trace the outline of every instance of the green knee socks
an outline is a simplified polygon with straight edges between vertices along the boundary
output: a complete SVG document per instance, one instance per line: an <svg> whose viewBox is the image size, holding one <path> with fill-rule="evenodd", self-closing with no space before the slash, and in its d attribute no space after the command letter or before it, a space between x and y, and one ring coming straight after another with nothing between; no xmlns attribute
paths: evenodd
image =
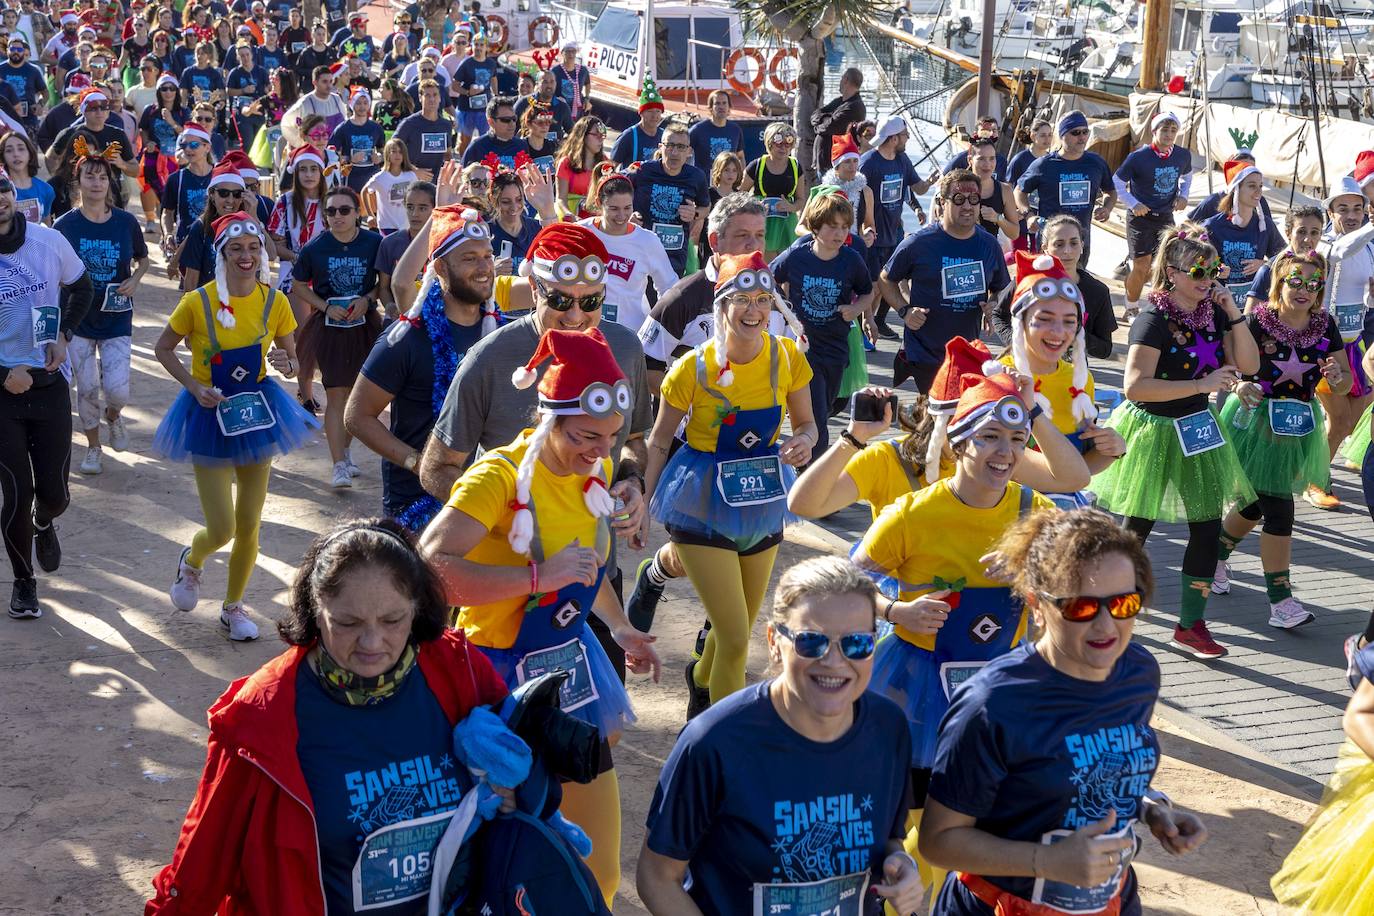
<svg viewBox="0 0 1374 916"><path fill-rule="evenodd" d="M1292 590L1289 569L1276 572L1265 572L1264 575L1268 599L1271 604L1275 604L1292 597Z"/></svg>
<svg viewBox="0 0 1374 916"><path fill-rule="evenodd" d="M1219 562L1225 562L1239 545L1244 536L1237 538L1233 537L1223 530L1219 538L1219 547L1218 558Z"/></svg>
<svg viewBox="0 0 1374 916"><path fill-rule="evenodd" d="M1182 586L1179 619L1179 626L1186 630L1204 617L1207 601L1211 591L1212 577L1199 578L1181 574L1181 582Z"/></svg>

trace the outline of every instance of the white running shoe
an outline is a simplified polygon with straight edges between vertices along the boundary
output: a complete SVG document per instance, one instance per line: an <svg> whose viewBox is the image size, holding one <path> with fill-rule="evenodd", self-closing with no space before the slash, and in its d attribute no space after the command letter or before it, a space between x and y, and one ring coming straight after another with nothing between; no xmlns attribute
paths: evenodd
<svg viewBox="0 0 1374 916"><path fill-rule="evenodd" d="M339 489L352 487L352 476L346 461L339 461L334 464L331 484L333 488Z"/></svg>
<svg viewBox="0 0 1374 916"><path fill-rule="evenodd" d="M123 416L107 421L109 428L109 441L113 450L121 452L127 450L129 445L129 439Z"/></svg>
<svg viewBox="0 0 1374 916"><path fill-rule="evenodd" d="M1229 594L1231 591L1229 576L1229 565L1223 561L1219 561L1214 575L1214 579L1211 588L1211 595L1222 595Z"/></svg>
<svg viewBox="0 0 1374 916"><path fill-rule="evenodd" d="M1343 648L1347 664L1347 678L1352 690L1357 689L1363 676L1355 660L1357 654L1362 648L1360 644L1363 635L1358 633L1352 635L1345 640Z"/></svg>
<svg viewBox="0 0 1374 916"><path fill-rule="evenodd" d="M259 635L259 629L249 616L241 601L223 605L220 616L220 624L228 629L230 639L234 641L249 641L257 639Z"/></svg>
<svg viewBox="0 0 1374 916"><path fill-rule="evenodd" d="M169 596L174 607L185 612L193 611L199 602L202 570L191 565L186 561L190 551L189 547L184 549L179 560L177 576L169 591Z"/></svg>
<svg viewBox="0 0 1374 916"><path fill-rule="evenodd" d="M1271 615L1268 622L1273 627L1285 629L1292 629L1315 620L1315 615L1305 609L1302 604L1293 597L1289 597L1277 603L1271 604Z"/></svg>
<svg viewBox="0 0 1374 916"><path fill-rule="evenodd" d="M344 454L344 461L348 468L350 476L355 478L361 476L362 470L354 461L351 454L351 449L345 449Z"/></svg>
<svg viewBox="0 0 1374 916"><path fill-rule="evenodd" d="M101 474L103 470L102 461L102 451L98 448L88 448L80 464L79 469L82 474L92 476Z"/></svg>

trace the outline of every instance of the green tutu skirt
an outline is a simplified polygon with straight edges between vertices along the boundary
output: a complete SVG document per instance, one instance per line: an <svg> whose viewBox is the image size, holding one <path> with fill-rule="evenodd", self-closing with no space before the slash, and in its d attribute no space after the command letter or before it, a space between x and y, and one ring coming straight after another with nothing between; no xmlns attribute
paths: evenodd
<svg viewBox="0 0 1374 916"><path fill-rule="evenodd" d="M837 400L846 401L856 392L869 384L867 354L864 348L864 337L858 320L852 322L848 338L849 363L842 376Z"/></svg>
<svg viewBox="0 0 1374 916"><path fill-rule="evenodd" d="M798 213L791 213L778 216L771 216L766 219L765 253L773 254L783 251L797 241L796 228L798 221Z"/></svg>
<svg viewBox="0 0 1374 916"><path fill-rule="evenodd" d="M1126 454L1093 479L1090 490L1097 495L1100 508L1120 515L1162 521L1167 523L1206 521L1221 518L1234 504L1248 505L1257 499L1232 445L1227 424L1220 424L1226 445L1185 458L1171 418L1151 414L1129 402L1114 412L1110 424L1127 443Z"/></svg>
<svg viewBox="0 0 1374 916"><path fill-rule="evenodd" d="M1347 460L1357 465L1362 465L1371 443L1371 426L1374 426L1374 404L1371 404L1358 421L1352 434L1347 438L1342 451Z"/></svg>
<svg viewBox="0 0 1374 916"><path fill-rule="evenodd" d="M1277 435L1272 432L1267 400L1251 411L1249 425L1244 428L1236 428L1235 419L1241 410L1240 398L1231 396L1222 409L1220 422L1230 437L1250 485L1260 494L1281 497L1302 493L1310 484L1325 490L1330 482L1330 463L1324 424L1324 415L1317 400L1311 402L1315 420L1313 431L1302 437Z"/></svg>

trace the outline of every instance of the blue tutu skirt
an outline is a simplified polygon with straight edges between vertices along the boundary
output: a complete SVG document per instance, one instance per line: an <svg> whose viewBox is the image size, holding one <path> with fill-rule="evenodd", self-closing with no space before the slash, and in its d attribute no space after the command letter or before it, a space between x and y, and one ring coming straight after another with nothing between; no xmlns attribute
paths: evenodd
<svg viewBox="0 0 1374 916"><path fill-rule="evenodd" d="M609 740L620 734L626 726L636 720L629 697L616 671L595 635L584 625L577 635L583 647L597 695L595 700L570 711L571 715L597 727L603 740ZM517 667L528 653L511 649L497 649L483 646L479 647L492 663L494 668L512 690L519 686Z"/></svg>
<svg viewBox="0 0 1374 916"><path fill-rule="evenodd" d="M715 455L685 445L678 449L662 472L650 504L651 517L668 527L703 538L722 537L733 541L743 550L781 531L785 525L797 519L786 510L786 500L782 499L769 503L740 507L728 507L716 486L717 460ZM790 490L796 478L796 471L785 463L782 467L782 481L785 490Z"/></svg>
<svg viewBox="0 0 1374 916"><path fill-rule="evenodd" d="M159 425L153 440L154 453L172 461L185 461L204 466L243 466L257 464L288 453L309 443L321 424L274 381L266 378L260 387L277 422L272 427L231 437L222 434L214 409L202 406L187 390L183 389Z"/></svg>
<svg viewBox="0 0 1374 916"><path fill-rule="evenodd" d="M905 713L910 731L912 754L911 767L929 769L933 765L940 722L949 706L939 675L939 666L933 653L912 644L894 633L879 641L875 654L869 690L887 697L899 705Z"/></svg>

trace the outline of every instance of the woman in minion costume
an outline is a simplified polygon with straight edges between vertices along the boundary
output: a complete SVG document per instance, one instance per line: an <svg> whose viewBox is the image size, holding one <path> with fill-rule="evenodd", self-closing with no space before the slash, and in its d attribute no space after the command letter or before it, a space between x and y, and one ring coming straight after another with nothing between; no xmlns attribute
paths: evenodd
<svg viewBox="0 0 1374 916"><path fill-rule="evenodd" d="M1096 425L1098 411L1094 402L1095 384L1087 364L1084 297L1059 260L1051 255L1016 251L1017 282L1010 307L1011 346L999 361L1034 379L1035 402L1082 455L1091 475L1104 470L1125 453L1125 442L1117 431ZM1077 508L1088 504L1088 497L1082 492L1056 490L1044 491L1060 508Z"/></svg>
<svg viewBox="0 0 1374 916"><path fill-rule="evenodd" d="M1041 408L1026 406L1032 399L1032 381L1002 373L987 376L968 372L961 377L962 391L950 417L932 434L932 449L942 448L946 435L954 455L954 474L892 502L867 532L854 555L855 562L872 573L894 578L900 593L880 604L880 616L896 629L878 643L870 689L888 696L905 710L911 734L914 808L906 848L913 853L936 745L938 727L956 687L1020 641L1025 629L1025 610L1006 585L991 577L981 561L1009 526L1029 512L1055 508L1050 500L1013 480Z"/></svg>
<svg viewBox="0 0 1374 916"><path fill-rule="evenodd" d="M805 334L785 301L778 295L774 279L761 253L722 257L714 287L715 337L678 359L664 377L660 409L650 436L646 482L651 517L663 523L712 625L701 659L688 667L692 700L688 716L701 712L700 690L707 687L712 704L743 688L750 633L764 597L786 521L786 492L795 477L794 467L808 462L817 436L809 385L813 372L804 355ZM775 337L768 332L769 313L777 308L798 340ZM686 417L686 445L668 458L673 436ZM781 439L782 420L790 413L793 435Z"/></svg>
<svg viewBox="0 0 1374 916"><path fill-rule="evenodd" d="M508 445L484 454L458 480L447 503L421 537L421 552L438 571L451 602L459 605L458 625L512 687L553 669L572 672L561 693L562 709L598 727L604 742L614 741L634 716L624 688L598 640L586 631L587 614L594 613L606 622L633 672L658 674L659 661L650 636L630 626L605 575L612 538L609 519L615 508L606 486L611 472L610 450L632 407L632 392L600 330L579 331L546 330L531 361L513 374L516 387L529 387L541 362L552 360L540 383L536 425ZM566 784L561 813L587 831L593 846L588 861L609 906L619 883L620 805L617 780L608 748L603 745L600 775L588 785ZM599 259L568 252L554 259L551 271L564 282L599 283L605 267Z"/></svg>
<svg viewBox="0 0 1374 916"><path fill-rule="evenodd" d="M1213 595L1230 593L1228 558L1261 517L1264 521L1260 549L1267 594L1271 607L1270 626L1288 630L1316 619L1293 595L1289 571L1295 496L1311 485L1324 489L1330 480L1330 463L1322 411L1314 396L1318 382L1325 379L1335 397L1345 396L1353 381L1345 369L1344 342L1333 316L1324 309L1325 258L1315 251L1301 254L1287 250L1275 261L1268 302L1258 303L1246 322L1259 350L1259 370L1237 386L1237 397L1227 400L1220 419L1229 430L1246 476L1258 495L1256 500L1234 506L1223 521Z"/></svg>
<svg viewBox="0 0 1374 916"><path fill-rule="evenodd" d="M258 554L258 534L273 458L307 444L319 423L265 374L269 364L288 379L298 371L293 333L297 325L286 297L267 282L264 233L256 221L246 213L233 213L214 222L215 280L182 296L155 346L156 357L183 388L154 434L154 450L168 460L191 461L206 524L182 552L169 598L180 611L192 611L198 603L204 562L210 555L233 539L225 599L219 619L234 640L255 640L259 631L243 606L243 597ZM175 350L185 340L193 358L189 369L182 363Z"/></svg>

